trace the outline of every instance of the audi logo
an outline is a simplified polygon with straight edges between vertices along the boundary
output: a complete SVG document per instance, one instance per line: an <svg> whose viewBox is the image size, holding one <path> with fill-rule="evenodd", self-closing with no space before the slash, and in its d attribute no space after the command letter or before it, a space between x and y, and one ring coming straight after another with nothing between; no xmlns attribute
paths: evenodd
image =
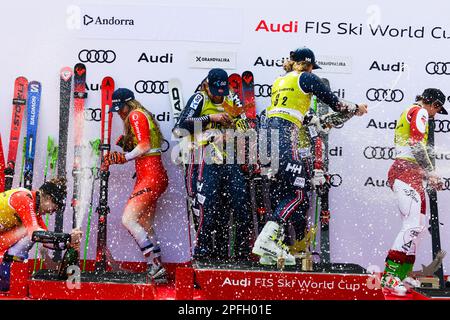
<svg viewBox="0 0 450 320"><path fill-rule="evenodd" d="M330 179L329 181L331 186L334 187L339 187L342 183L343 182L342 177L338 174L332 174L330 175Z"/></svg>
<svg viewBox="0 0 450 320"><path fill-rule="evenodd" d="M394 102L398 102L402 101L404 97L404 93L401 90L397 89L391 90L393 89L371 88L367 90L366 94L366 98L370 101L379 101Z"/></svg>
<svg viewBox="0 0 450 320"><path fill-rule="evenodd" d="M140 80L135 83L135 88L136 92L141 93L145 93L152 94L150 93L159 94L167 94L169 93L168 88L168 81L160 81L144 80Z"/></svg>
<svg viewBox="0 0 450 320"><path fill-rule="evenodd" d="M434 120L435 126L435 130L433 130L437 133L441 132L442 133L446 133L450 132L450 121L448 120L440 120L436 119Z"/></svg>
<svg viewBox="0 0 450 320"><path fill-rule="evenodd" d="M78 57L81 62L100 63L111 63L115 61L116 59L116 55L114 51L110 50L92 50L84 49L79 52Z"/></svg>
<svg viewBox="0 0 450 320"><path fill-rule="evenodd" d="M271 88L272 86L268 84L254 84L255 97L270 97L271 95Z"/></svg>
<svg viewBox="0 0 450 320"><path fill-rule="evenodd" d="M377 146L375 147L371 146L368 146L364 149L363 153L365 158L368 159L373 159L382 160L380 159L387 160L393 160L395 156L395 147L381 147Z"/></svg>
<svg viewBox="0 0 450 320"><path fill-rule="evenodd" d="M84 110L84 119L87 121L91 121L100 122L101 120L101 109L99 108L89 108Z"/></svg>
<svg viewBox="0 0 450 320"><path fill-rule="evenodd" d="M443 187L442 189L443 191L450 190L450 178L442 178L443 183Z"/></svg>
<svg viewBox="0 0 450 320"><path fill-rule="evenodd" d="M428 74L445 75L450 75L450 62L428 62L425 67L425 69Z"/></svg>

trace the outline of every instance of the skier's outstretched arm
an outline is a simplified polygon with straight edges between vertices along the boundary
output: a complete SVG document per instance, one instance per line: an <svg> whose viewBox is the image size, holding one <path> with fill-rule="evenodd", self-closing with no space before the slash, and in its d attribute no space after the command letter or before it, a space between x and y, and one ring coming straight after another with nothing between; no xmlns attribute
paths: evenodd
<svg viewBox="0 0 450 320"><path fill-rule="evenodd" d="M196 122L202 124L202 126L210 121L209 116L200 116L204 103L204 97L202 93L196 93L189 99L185 107L181 113L177 123L174 128L173 131L176 137L182 137L186 135L182 132L187 130L190 134L194 134L194 126Z"/></svg>
<svg viewBox="0 0 450 320"><path fill-rule="evenodd" d="M304 72L299 78L299 87L306 93L311 93L315 95L323 102L329 106L333 111L343 113L349 113L353 115L362 115L367 112L367 105L363 104L356 104L347 102L339 99L323 81L316 75L312 73Z"/></svg>

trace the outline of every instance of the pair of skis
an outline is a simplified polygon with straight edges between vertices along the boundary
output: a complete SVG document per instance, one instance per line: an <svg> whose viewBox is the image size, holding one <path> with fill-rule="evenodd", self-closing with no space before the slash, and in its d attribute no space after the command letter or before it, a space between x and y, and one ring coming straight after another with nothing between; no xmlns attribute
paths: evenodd
<svg viewBox="0 0 450 320"><path fill-rule="evenodd" d="M71 205L73 209L73 228L78 227L79 194L83 168L81 167L83 140L83 130L85 102L87 97L86 88L86 66L81 63L77 63L74 67L73 71L68 67L62 68L60 72L60 103L59 132L58 177L66 177L66 163L67 149L68 125L70 114L70 102L72 77L74 84L74 158L72 174L74 182L73 189L73 195ZM107 214L109 213L108 200L108 189L109 167L105 166L103 162L103 157L110 151L110 146L112 115L109 111L112 101L112 94L114 90L114 80L110 77L105 77L102 82L101 141L100 146L91 146L95 149L101 149L102 165L100 169L100 193L99 204L96 211L99 215L98 224L98 233L96 263L96 270L106 271L106 245L107 235L106 231L107 221ZM65 208L61 208L57 213L55 223L55 232L63 232L63 217ZM86 255L89 238L89 229L86 236L84 260L86 260ZM57 251L55 254L55 261L61 261L61 253ZM88 220L88 229L90 226L90 222L91 212L89 212ZM92 203L93 195L91 192L91 198L90 211L92 208ZM86 266L84 261L83 268Z"/></svg>
<svg viewBox="0 0 450 320"><path fill-rule="evenodd" d="M3 151L0 151L0 169L2 172L2 182L0 185L0 189L9 191L12 187L18 147L25 108L27 109L27 129L24 147L24 169L23 173L24 177L24 187L31 190L32 186L35 152L38 124L40 107L41 91L42 90L40 82L36 81L29 82L25 77L18 77L15 81L14 88L13 107L10 136L7 163L5 168Z"/></svg>
<svg viewBox="0 0 450 320"><path fill-rule="evenodd" d="M24 77L19 77L15 79L14 88L14 92L12 104L12 117L11 124L9 145L7 163L4 169L4 190L10 190L12 187L15 170L16 159L20 136L23 119L23 115L26 108L28 92L28 80ZM2 162L4 166L4 160Z"/></svg>
<svg viewBox="0 0 450 320"><path fill-rule="evenodd" d="M26 107L27 111L27 125L26 142L24 146L25 153L24 181L25 188L31 189L32 185L34 161L36 140L40 107L41 91L41 84L35 80L29 83L25 77L19 77L15 79L14 89L13 106L9 145L7 163L5 168L3 150L0 157L2 175L2 181L0 188L4 190L10 190L12 186L15 169L16 160L22 124L23 115Z"/></svg>
<svg viewBox="0 0 450 320"><path fill-rule="evenodd" d="M247 121L250 128L255 130L257 125L256 120L256 110L254 88L254 77L252 71L244 71L241 75L234 73L229 76L229 84L232 91L236 94L243 105L245 114L243 118ZM253 231L252 242L255 241L259 233L259 223L256 185L255 180L260 178L257 171L257 165L250 162L251 159L257 159L257 141L252 142L250 138L247 144L246 142L246 163L245 167L248 175L248 189L250 197L250 204L252 216ZM231 222L230 235L231 239L229 252L230 256L234 256L234 249L235 229L234 218L232 215L230 221Z"/></svg>

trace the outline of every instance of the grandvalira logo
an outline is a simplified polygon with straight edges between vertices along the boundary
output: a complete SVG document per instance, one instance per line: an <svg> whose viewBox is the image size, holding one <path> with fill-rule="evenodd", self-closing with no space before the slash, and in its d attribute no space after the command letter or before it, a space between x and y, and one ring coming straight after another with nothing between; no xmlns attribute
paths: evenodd
<svg viewBox="0 0 450 320"><path fill-rule="evenodd" d="M121 25L119 26L126 25L134 25L134 20L132 19L126 19L112 16L107 18L102 17L98 16L96 17L92 17L87 14L83 16L83 22L85 26L92 24L92 23L96 25Z"/></svg>
<svg viewBox="0 0 450 320"><path fill-rule="evenodd" d="M190 68L207 68L209 69L212 68L235 69L236 67L236 52L221 52L213 51L215 52L205 51L193 51L189 53Z"/></svg>
<svg viewBox="0 0 450 320"><path fill-rule="evenodd" d="M450 75L450 62L428 62L425 67L426 73L434 75L434 74L439 75Z"/></svg>
<svg viewBox="0 0 450 320"><path fill-rule="evenodd" d="M366 94L366 98L370 101L375 101L398 102L402 101L404 97L404 93L401 90L397 89L392 90L392 89L375 88L371 88L367 90Z"/></svg>
<svg viewBox="0 0 450 320"><path fill-rule="evenodd" d="M116 59L116 54L114 51L110 50L99 50L91 49L93 50L86 49L84 49L79 52L78 57L79 61L85 63L111 63L115 61Z"/></svg>
<svg viewBox="0 0 450 320"><path fill-rule="evenodd" d="M167 94L169 93L168 88L168 81L163 81L155 80L157 81L149 80L140 80L135 83L135 88L136 92L140 93L157 94Z"/></svg>

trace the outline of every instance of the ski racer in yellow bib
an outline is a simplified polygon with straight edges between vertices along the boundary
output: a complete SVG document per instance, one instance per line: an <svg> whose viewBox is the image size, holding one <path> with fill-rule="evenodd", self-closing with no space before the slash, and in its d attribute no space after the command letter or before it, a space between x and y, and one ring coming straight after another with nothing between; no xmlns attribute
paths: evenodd
<svg viewBox="0 0 450 320"><path fill-rule="evenodd" d="M311 145L306 126L314 124L319 130L326 130L333 126L333 121L327 123L323 119L309 113L311 101L313 95L326 104L340 117L348 119L355 115L361 116L367 112L367 104L354 104L342 101L322 82L320 78L313 74L311 70L320 68L316 63L314 54L309 48L300 48L290 53L290 60L286 61L283 67L287 73L275 80L272 87L271 104L266 110L268 135L273 131L278 132L278 170L272 173L273 180L270 189L271 202L273 213L259 235L254 245L252 252L260 257L260 264L275 264L278 258L282 257L287 265L295 264L295 259L283 243L284 225L289 222L293 225L297 239L301 239L304 234L306 223L306 214L309 207L308 195L311 188L325 183L324 170L311 168L307 159L311 153ZM268 145L269 152L275 152L274 146Z"/></svg>
<svg viewBox="0 0 450 320"><path fill-rule="evenodd" d="M178 136L195 136L195 146L192 157L187 165L186 178L186 186L189 194L195 194L194 212L197 216L198 221L197 240L194 252L194 259L219 259L223 260L228 258L228 228L231 215L233 215L236 228L236 258L246 260L250 258L250 240L251 221L245 178L238 161L231 162L231 155L228 151L230 146L233 151L238 148L233 139L228 139L226 129L235 129L239 120L243 120L244 109L239 100L229 89L228 74L222 69L215 68L210 71L197 92L188 101L174 130ZM223 145L227 145L227 151L223 151Z"/></svg>
<svg viewBox="0 0 450 320"><path fill-rule="evenodd" d="M272 86L271 106L268 107L266 113L268 118L278 117L279 118L284 119L296 125L299 129L299 141L300 147L304 148L309 147L310 139L306 131L306 127L303 126L304 116L310 109L312 93L306 93L302 91L299 85L299 80L303 72L299 73L295 71L292 71L283 76L276 79Z"/></svg>
<svg viewBox="0 0 450 320"><path fill-rule="evenodd" d="M40 241L33 236L35 232L43 232L50 236L58 234L48 230L43 218L47 214L52 214L64 205L67 195L65 179L53 179L44 183L38 190L30 190L23 188L12 189L0 194L0 255L1 259L0 266L0 291L8 291L10 286L10 271L12 262L24 262L28 257L28 252L35 243ZM70 236L70 244L75 250L79 250L79 244L81 239L82 233L79 229L73 229ZM44 246L49 249L63 249L69 247L68 243L63 242L55 244L46 243ZM45 258L50 258L46 253Z"/></svg>
<svg viewBox="0 0 450 320"><path fill-rule="evenodd" d="M428 88L420 95L416 97L416 102L401 114L395 129L395 143L396 157L388 172L388 182L396 197L403 224L386 258L386 265L381 284L385 293L404 296L410 288L421 285L418 281L408 275L413 269L413 265L415 261L417 245L420 238L420 234L424 231L426 223L426 205L424 181L428 181L428 187L438 190L442 189L442 181L436 173L429 154L427 145L429 128L428 124L429 118L433 118L437 113L448 114L444 108L445 96L438 88Z"/></svg>

